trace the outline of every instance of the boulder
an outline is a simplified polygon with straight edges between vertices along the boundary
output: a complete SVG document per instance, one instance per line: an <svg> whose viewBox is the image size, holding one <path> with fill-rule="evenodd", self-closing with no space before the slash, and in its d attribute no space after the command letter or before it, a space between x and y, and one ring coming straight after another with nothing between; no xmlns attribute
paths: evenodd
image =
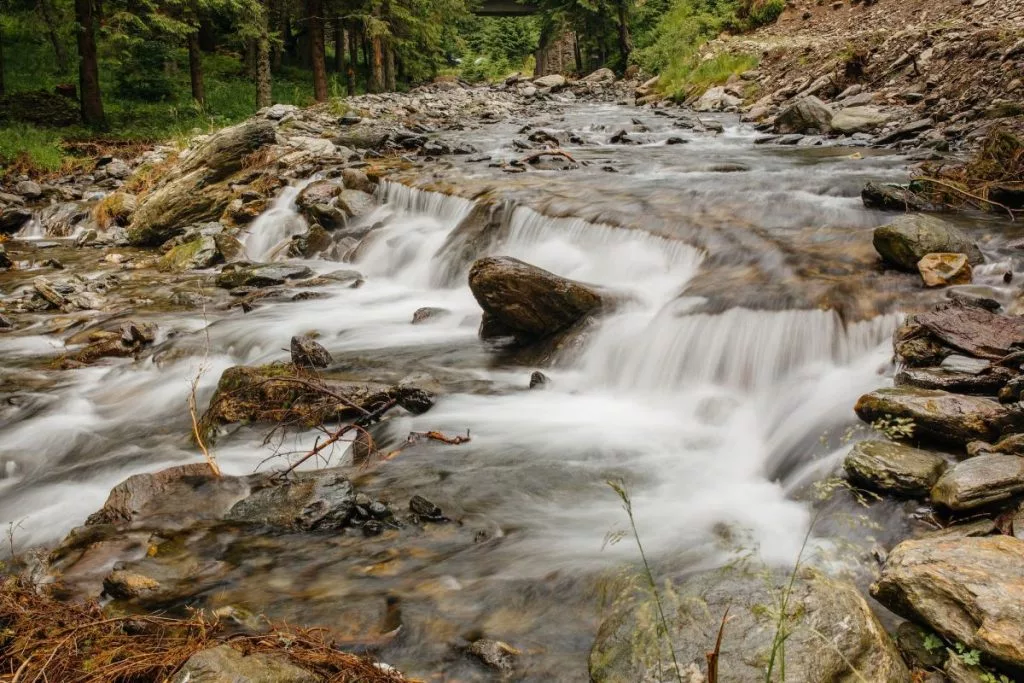
<svg viewBox="0 0 1024 683"><path fill-rule="evenodd" d="M439 262L432 278L432 285L444 287L453 287L464 277L467 269L474 259L495 249L509 234L512 209L507 203L476 202L469 213L448 235L436 256Z"/></svg>
<svg viewBox="0 0 1024 683"><path fill-rule="evenodd" d="M877 184L869 181L862 190L861 197L865 207L887 211L912 212L925 210L929 206L906 186L890 184Z"/></svg>
<svg viewBox="0 0 1024 683"><path fill-rule="evenodd" d="M898 218L890 224L874 229L873 244L880 257L889 265L908 272L918 272L918 264L926 255L934 253L952 253L965 254L970 265L977 265L984 262L984 258L976 245L962 232L950 223L929 215L906 215Z"/></svg>
<svg viewBox="0 0 1024 683"><path fill-rule="evenodd" d="M939 304L931 311L914 316L914 323L927 331L930 336L945 345L977 358L998 360L1010 355L1024 340L1024 317L1001 315L977 306L966 305L961 301Z"/></svg>
<svg viewBox="0 0 1024 683"><path fill-rule="evenodd" d="M904 367L896 373L894 380L896 386L910 386L925 389L934 389L957 393L985 396L997 396L1014 374L1008 368L995 368L990 372L980 374L952 371L939 367Z"/></svg>
<svg viewBox="0 0 1024 683"><path fill-rule="evenodd" d="M733 566L691 577L663 600L672 644L683 681L704 681L707 653L713 649L724 616L728 610L718 661L718 680L734 683L761 683L776 640L778 619L774 608L789 582L788 572L757 572ZM798 571L789 594L786 647L776 649L775 673L784 668L787 680L814 683L861 680L891 683L908 683L911 677L894 645L853 584L828 578L812 569ZM648 591L616 600L614 611L603 621L589 656L589 674L594 683L676 680L675 675L658 675L672 661L656 625L657 619Z"/></svg>
<svg viewBox="0 0 1024 683"><path fill-rule="evenodd" d="M356 491L348 479L335 471L297 472L288 479L257 490L234 505L225 518L230 521L290 529L315 530L341 529L348 525L355 511L356 503Z"/></svg>
<svg viewBox="0 0 1024 683"><path fill-rule="evenodd" d="M913 422L914 428L913 438L917 439L958 446L977 440L993 442L1006 430L1024 426L1024 414L990 399L956 394L943 391L902 386L891 388L883 388L862 396L855 406L856 413L864 421L870 423L880 419L907 418Z"/></svg>
<svg viewBox="0 0 1024 683"><path fill-rule="evenodd" d="M312 277L315 273L309 267L292 264L236 262L225 266L216 280L217 287L232 289L238 287L269 287L281 285L290 280L299 280Z"/></svg>
<svg viewBox="0 0 1024 683"><path fill-rule="evenodd" d="M1007 499L1024 491L1024 459L1016 455L1004 455L996 453L984 453L958 463L939 478L932 490L931 497L933 502L955 511L969 510Z"/></svg>
<svg viewBox="0 0 1024 683"><path fill-rule="evenodd" d="M926 287L940 287L952 285L971 284L973 275L972 269L965 254L957 253L932 253L924 256L918 263L918 269Z"/></svg>
<svg viewBox="0 0 1024 683"><path fill-rule="evenodd" d="M558 90L564 88L567 84L567 79L563 76L559 74L550 74L552 75L543 76L534 80L533 84L539 88L546 88L554 90Z"/></svg>
<svg viewBox="0 0 1024 683"><path fill-rule="evenodd" d="M529 344L567 329L601 308L604 302L601 294L584 284L570 280L510 257L488 257L476 260L469 273L470 289L486 315L510 333L520 343Z"/></svg>
<svg viewBox="0 0 1024 683"><path fill-rule="evenodd" d="M116 220L115 214L121 215L120 197L116 193L104 199L93 211L85 202L59 202L48 205L39 210L37 217L46 235L52 237L67 237L72 235L78 227L89 219L94 211L108 213L110 217L106 225L99 225L104 228L108 226L110 222ZM132 200L126 200L130 205ZM125 212L131 208L124 208Z"/></svg>
<svg viewBox="0 0 1024 683"><path fill-rule="evenodd" d="M180 272L190 270L198 270L210 268L222 259L214 236L202 235L188 242L174 247L158 261L158 268L163 271Z"/></svg>
<svg viewBox="0 0 1024 683"><path fill-rule="evenodd" d="M377 205L374 196L363 191L354 189L346 189L341 192L336 200L336 205L343 211L345 215L351 218L357 218L365 215L376 209Z"/></svg>
<svg viewBox="0 0 1024 683"><path fill-rule="evenodd" d="M340 182L336 180L321 180L309 184L300 192L296 199L296 205L301 211L317 204L329 204L344 189L344 185Z"/></svg>
<svg viewBox="0 0 1024 683"><path fill-rule="evenodd" d="M169 683L320 683L320 677L293 664L285 656L257 653L246 656L228 645L222 645L217 647L201 651L190 657Z"/></svg>
<svg viewBox="0 0 1024 683"><path fill-rule="evenodd" d="M871 588L871 594L886 607L900 615L928 626L951 642L960 642L970 649L976 649L1007 665L1024 668L1024 573L1024 542L1007 535L943 540L929 539L904 541L890 552L878 580Z"/></svg>
<svg viewBox="0 0 1024 683"><path fill-rule="evenodd" d="M880 128L891 120L891 116L875 107L867 106L854 106L842 109L835 113L831 120L831 127L834 132L845 134L851 134L870 131Z"/></svg>
<svg viewBox="0 0 1024 683"><path fill-rule="evenodd" d="M926 497L947 467L946 460L934 453L892 442L875 440L857 443L846 457L844 467L848 479L856 485L884 493L910 497Z"/></svg>
<svg viewBox="0 0 1024 683"><path fill-rule="evenodd" d="M833 118L833 111L823 102L813 95L802 98L785 109L775 118L775 132L786 134L805 134L815 131L819 133L826 133L830 131Z"/></svg>
<svg viewBox="0 0 1024 683"><path fill-rule="evenodd" d="M271 121L254 119L219 131L197 147L175 167L159 186L140 201L129 228L129 239L132 244L143 246L157 245L180 233L184 226L218 219L235 196L229 182L223 182L243 168L244 160L257 150L275 141L275 126Z"/></svg>
<svg viewBox="0 0 1024 683"><path fill-rule="evenodd" d="M708 89L693 105L693 109L698 112L708 112L723 111L727 109L740 106L742 103L742 99L727 92L725 88L720 86L716 86Z"/></svg>
<svg viewBox="0 0 1024 683"><path fill-rule="evenodd" d="M27 223L31 220L33 215L31 211L23 207L17 206L9 206L0 209L0 234L5 234L9 235L18 232Z"/></svg>
<svg viewBox="0 0 1024 683"><path fill-rule="evenodd" d="M345 188L348 189L361 191L373 195L376 190L376 185L362 170L351 168L342 169L341 177L344 183Z"/></svg>

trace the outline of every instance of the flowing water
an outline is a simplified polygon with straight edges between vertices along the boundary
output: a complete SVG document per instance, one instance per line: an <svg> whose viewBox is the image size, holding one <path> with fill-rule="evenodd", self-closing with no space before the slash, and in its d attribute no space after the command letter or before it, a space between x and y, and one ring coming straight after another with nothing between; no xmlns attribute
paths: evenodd
<svg viewBox="0 0 1024 683"><path fill-rule="evenodd" d="M468 445L414 448L360 477L360 485L401 502L418 492L439 504L460 526L421 540L424 552L395 555L382 543L354 558L308 539L270 538L234 549L230 562L242 569L207 594L210 603L237 601L275 617L314 623L372 626L386 594L403 596L408 631L381 656L413 673L459 672L470 681L476 675L452 662L447 642L474 632L510 641L527 651L523 675L534 680L586 680L584 659L598 619L596 578L636 558L632 543L605 544L607 534L626 527L625 512L605 480L621 477L632 493L639 533L655 561L681 567L707 566L753 548L765 562L790 564L799 552L812 514L804 486L833 472L843 449L837 435L856 422L851 409L858 396L886 381L892 333L901 318L894 298L919 289L908 279L881 282L868 258L871 228L889 217L863 210L857 192L866 179L900 179L904 159L839 148L780 148L753 144L754 132L728 121L721 136L681 130L652 115L638 146L600 144L635 114L617 107L575 105L536 124L577 132L596 144L566 146L586 168L509 176L486 165L455 161L444 181L457 187L498 192L508 203L502 242L490 250L622 293L626 303L545 371L551 380L544 390L527 390L531 369L476 339L480 311L465 283L466 264L445 253L446 238L473 209L472 201L394 182L381 186L382 206L364 221L381 226L353 265L306 260L319 273L352 266L365 276L364 286L318 289L329 297L263 304L248 314L216 308L141 315L160 325L154 355L55 374L37 360L59 352L43 325L0 338L5 403L0 414L0 519L17 525L15 540L23 545L54 542L102 504L111 486L127 476L198 458L187 440L189 382L203 366L199 401L204 404L225 367L286 359L290 336L313 332L352 376L387 381L430 375L445 389L431 412L384 422L377 439L396 445L412 430L472 434ZM317 437L306 432L266 446L262 431L247 427L219 441L217 455L226 472L244 474L257 469L274 448L302 453ZM256 260L282 256L282 243L305 228L293 209L299 185L287 189L244 238L246 252ZM496 158L518 155L506 145L515 129L499 125L461 135ZM421 306L447 311L421 325L409 321ZM808 294L837 305L789 306ZM1006 260L1002 245L986 241L988 255ZM665 145L669 135L683 135L688 144ZM460 544L463 531L487 540ZM993 268L980 279L996 281L1002 270Z"/></svg>

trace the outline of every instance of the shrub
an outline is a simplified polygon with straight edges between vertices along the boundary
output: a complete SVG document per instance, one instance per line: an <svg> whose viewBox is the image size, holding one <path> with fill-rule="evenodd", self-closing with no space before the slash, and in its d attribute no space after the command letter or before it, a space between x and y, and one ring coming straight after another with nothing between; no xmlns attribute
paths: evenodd
<svg viewBox="0 0 1024 683"><path fill-rule="evenodd" d="M751 6L748 18L748 23L751 28L755 28L769 24L774 23L786 8L785 0L758 0Z"/></svg>

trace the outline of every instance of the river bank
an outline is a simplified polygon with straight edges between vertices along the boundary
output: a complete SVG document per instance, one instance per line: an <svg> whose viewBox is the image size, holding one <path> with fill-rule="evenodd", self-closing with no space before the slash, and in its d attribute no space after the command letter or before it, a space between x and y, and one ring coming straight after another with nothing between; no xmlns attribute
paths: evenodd
<svg viewBox="0 0 1024 683"><path fill-rule="evenodd" d="M882 384L903 312L926 312L953 291L1011 303L1015 225L991 214L954 219L987 261L973 270L974 285L925 290L918 274L882 266L871 241L874 230L899 215L866 209L859 195L866 182L903 182L908 157L885 149L842 147L826 136L796 147L766 141L732 116L614 104L637 86L598 78L582 83L514 81L494 90L439 84L405 95L358 98L343 108L276 108L182 150L162 149L130 164L107 159L91 177L20 189L2 215L17 232L3 247L12 267L2 272L4 410L0 517L10 521L16 547L58 546L34 572L65 598L101 598L110 615L214 610L244 634L265 629L258 615L302 626L326 626L347 648L371 652L413 676L467 680L638 680L668 661L633 579L616 575L637 556L622 532L627 521L606 479L625 479L643 540L660 575L677 577L680 599L670 604L689 675L701 676L726 604L738 599L721 656L727 680L746 680L764 668L776 634L771 609L797 556L806 558L793 605L780 610L793 630L786 669L819 661L806 680L834 680L854 668L870 680L909 680L909 669L862 597L880 553L927 526L928 515L886 499L862 508L844 488L818 503L809 484L829 480L847 454L853 403ZM680 615L708 581L722 587L689 622ZM749 568L713 582L716 570L740 555ZM355 417L359 428L332 448L317 450ZM214 477L194 439L196 432L225 474ZM320 456L286 479L277 474L313 450ZM987 654L984 644L949 628L942 635ZM881 594L895 594L894 564L884 571ZM512 256L543 271L487 258Z"/></svg>

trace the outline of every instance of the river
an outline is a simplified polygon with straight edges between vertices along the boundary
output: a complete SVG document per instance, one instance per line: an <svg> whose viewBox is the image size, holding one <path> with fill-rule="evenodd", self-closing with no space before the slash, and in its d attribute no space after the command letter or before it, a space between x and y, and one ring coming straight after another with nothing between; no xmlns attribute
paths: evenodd
<svg viewBox="0 0 1024 683"><path fill-rule="evenodd" d="M459 135L497 160L522 155L507 144L522 125L575 134L581 142L562 146L584 167L571 171L533 171L515 175L461 158L429 172L404 170L377 191L382 204L365 222L379 226L354 263L301 261L321 273L354 267L366 283L316 289L327 296L265 303L246 314L218 306L169 312L140 304L119 315L157 323L160 332L152 355L58 373L46 366L64 344L44 323L0 337L0 517L20 547L55 542L102 505L111 487L131 474L196 460L186 404L192 377L202 370L198 401L204 406L224 368L287 359L290 337L312 332L351 376L387 381L431 377L443 390L434 409L382 422L376 436L384 446L399 444L411 430L471 434L472 442L458 446L424 444L354 476L361 487L400 502L419 492L460 523L410 542L415 548L389 549L386 540L327 540L293 534L248 540L212 533L194 542L229 567L189 603L240 606L293 622L372 631L388 596L400 596L406 632L379 655L411 674L474 681L480 674L451 655L450 642L481 632L521 648L525 680L586 680L585 658L598 622L602 580L638 556L631 535L610 544L630 521L606 480L622 478L631 492L639 535L657 566L691 570L750 553L770 564L791 564L799 554L815 508L807 486L834 474L844 451L857 397L887 381L892 334L904 309L942 296L921 291L909 277L887 278L874 263L869 230L891 217L864 209L858 193L866 180L903 180L907 158L865 149L755 145L756 131L724 116L719 134L681 128L677 120L618 106L574 104L532 120L496 124ZM469 195L508 201L503 240L492 250L619 293L626 302L544 371L551 380L543 389L528 390L532 367L476 339L480 310L464 281L468 264L443 251L447 237L474 207ZM318 435L309 431L264 443L265 429L247 426L219 440L215 454L225 471L236 475L277 466L273 451L302 452ZM254 224L244 242L250 258L267 259L284 252L277 243L304 229L291 188ZM98 274L114 267L65 243L34 236L34 247L57 255L77 272ZM995 287L1006 265L1005 242L982 241L992 265L979 269L977 281ZM195 290L198 279L134 279L131 292ZM624 127L641 145L608 145L609 136ZM425 306L445 310L424 323L411 325L412 313ZM863 548L831 560L857 564ZM870 529L848 536L869 548ZM818 533L814 545L827 548L836 540ZM975 235L988 234L982 221L968 225ZM431 191L447 184L462 198Z"/></svg>

